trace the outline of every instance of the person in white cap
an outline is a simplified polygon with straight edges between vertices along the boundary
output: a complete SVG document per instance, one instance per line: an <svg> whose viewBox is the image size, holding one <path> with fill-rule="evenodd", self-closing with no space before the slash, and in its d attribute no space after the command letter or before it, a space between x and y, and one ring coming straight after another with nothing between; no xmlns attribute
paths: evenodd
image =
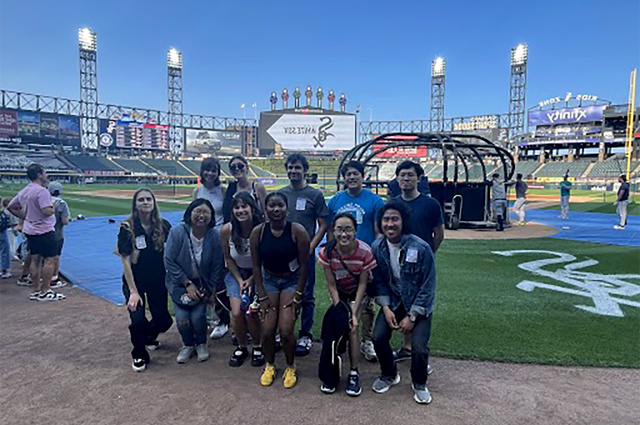
<svg viewBox="0 0 640 425"><path fill-rule="evenodd" d="M64 188L61 183L57 181L49 182L48 189L52 197L54 208L54 213L56 220L54 231L54 237L56 244L56 255L54 258L54 268L51 283L51 288L59 288L64 286L67 284L59 279L60 257L64 243L64 227L69 223L70 213L67 203L60 197Z"/></svg>

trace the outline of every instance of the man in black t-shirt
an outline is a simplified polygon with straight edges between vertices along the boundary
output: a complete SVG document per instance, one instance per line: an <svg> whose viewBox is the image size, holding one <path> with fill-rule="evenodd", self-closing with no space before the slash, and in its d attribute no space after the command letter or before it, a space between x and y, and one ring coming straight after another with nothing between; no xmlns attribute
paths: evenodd
<svg viewBox="0 0 640 425"><path fill-rule="evenodd" d="M627 222L627 210L629 199L630 186L627 180L626 175L622 174L618 180L621 185L620 186L617 193L617 198L616 202L617 210L620 220L619 224L613 227L618 230L624 230L626 226Z"/></svg>
<svg viewBox="0 0 640 425"><path fill-rule="evenodd" d="M419 164L407 160L399 164L396 169L396 178L402 191L401 195L396 199L400 200L410 208L411 218L409 232L427 242L435 255L444 237L444 221L441 207L438 201L419 192L418 183L425 172ZM394 361L399 361L411 358L411 333L404 335L404 347L394 353ZM428 374L432 370L429 365Z"/></svg>

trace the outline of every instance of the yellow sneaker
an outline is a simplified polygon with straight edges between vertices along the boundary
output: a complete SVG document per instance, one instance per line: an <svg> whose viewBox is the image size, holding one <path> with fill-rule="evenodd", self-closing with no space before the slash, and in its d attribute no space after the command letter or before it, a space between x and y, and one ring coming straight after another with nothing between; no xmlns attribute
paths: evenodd
<svg viewBox="0 0 640 425"><path fill-rule="evenodd" d="M295 367L287 367L284 372L283 377L283 381L284 387L288 389L293 388L296 384L297 380L296 369Z"/></svg>
<svg viewBox="0 0 640 425"><path fill-rule="evenodd" d="M269 364L267 363L265 367L262 375L260 381L262 386L269 386L273 383L276 376L276 370L275 365Z"/></svg>

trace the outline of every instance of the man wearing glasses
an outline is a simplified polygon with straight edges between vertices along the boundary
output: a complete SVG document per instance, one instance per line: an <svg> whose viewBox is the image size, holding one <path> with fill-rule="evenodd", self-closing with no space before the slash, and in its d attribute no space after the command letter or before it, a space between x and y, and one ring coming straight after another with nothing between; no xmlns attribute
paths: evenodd
<svg viewBox="0 0 640 425"><path fill-rule="evenodd" d="M286 196L288 205L288 221L299 223L307 230L310 240L310 253L307 283L304 290L301 306L302 310L301 317L301 326L298 341L295 352L297 356L304 356L308 355L312 346L312 329L314 320L315 304L315 251L325 235L327 227L327 217L329 213L323 195L319 190L309 186L304 178L309 169L309 164L305 157L299 154L293 154L288 156L285 162L285 166L290 184L278 191Z"/></svg>

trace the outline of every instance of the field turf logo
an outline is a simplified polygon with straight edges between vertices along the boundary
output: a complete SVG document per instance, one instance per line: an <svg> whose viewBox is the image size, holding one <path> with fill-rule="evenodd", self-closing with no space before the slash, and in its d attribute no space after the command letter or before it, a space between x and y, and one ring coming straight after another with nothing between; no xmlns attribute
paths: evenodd
<svg viewBox="0 0 640 425"><path fill-rule="evenodd" d="M492 253L506 257L510 257L520 254L540 254L550 258L521 263L518 267L535 275L550 278L562 283L567 286L553 285L526 279L517 284L518 289L530 292L537 288L577 295L592 299L594 305L575 305L576 308L592 313L606 316L619 317L625 317L620 305L625 305L640 308L640 302L627 299L640 294L640 286L629 281L640 282L640 275L628 274L615 274L607 275L581 271L581 269L599 264L596 260L590 259L576 262L576 257L567 253L539 250L514 250L512 251L492 251ZM546 270L543 267L565 263L569 263L554 271Z"/></svg>

